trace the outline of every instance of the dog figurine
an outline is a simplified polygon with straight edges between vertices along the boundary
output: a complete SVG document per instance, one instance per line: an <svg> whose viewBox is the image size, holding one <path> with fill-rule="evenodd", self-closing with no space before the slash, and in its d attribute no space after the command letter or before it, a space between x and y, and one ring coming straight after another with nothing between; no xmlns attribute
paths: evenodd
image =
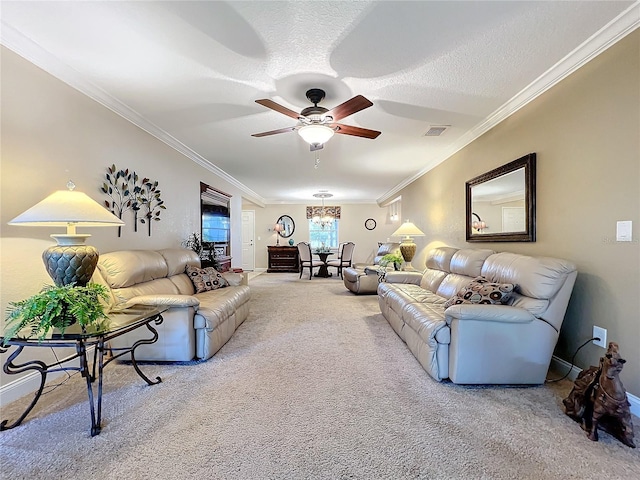
<svg viewBox="0 0 640 480"><path fill-rule="evenodd" d="M627 446L635 448L633 428L630 411L625 389L619 377L621 371L626 361L620 356L617 343L609 341L607 353L600 360L599 367L592 366L579 374L569 395L563 402L566 414L582 424L582 428L586 431L588 438L593 441L598 441L598 426L614 436Z"/></svg>

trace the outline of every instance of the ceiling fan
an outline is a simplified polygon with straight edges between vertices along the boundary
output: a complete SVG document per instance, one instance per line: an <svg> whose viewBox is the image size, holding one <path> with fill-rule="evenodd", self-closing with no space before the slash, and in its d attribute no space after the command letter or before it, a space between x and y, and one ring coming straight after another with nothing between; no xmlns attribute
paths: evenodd
<svg viewBox="0 0 640 480"><path fill-rule="evenodd" d="M337 121L373 105L371 101L360 95L356 96L336 107L330 110L317 105L325 98L325 92L321 89L314 88L306 92L307 99L315 105L303 109L299 114L269 99L260 99L255 102L299 121L299 123L295 126L255 134L251 136L260 137L295 131L309 144L311 151L322 149L324 144L336 133L374 139L379 136L381 132L353 126L336 123Z"/></svg>

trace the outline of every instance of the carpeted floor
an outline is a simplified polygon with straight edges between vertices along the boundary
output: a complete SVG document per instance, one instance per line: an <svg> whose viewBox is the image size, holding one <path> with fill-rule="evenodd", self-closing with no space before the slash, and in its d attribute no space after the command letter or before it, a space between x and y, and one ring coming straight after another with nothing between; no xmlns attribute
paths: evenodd
<svg viewBox="0 0 640 480"><path fill-rule="evenodd" d="M376 296L353 296L337 278L308 280L295 274L263 274L251 279L252 297L251 315L231 339L210 361L194 365L152 364L143 367L150 376L161 375L164 383L149 388L127 364L110 365L106 370L102 434L91 439L86 391L78 375L48 394L20 427L0 433L0 477L10 479L367 479L640 479L640 454L602 431L599 443L589 441L578 425L562 413L561 401L571 388L570 382L528 388L468 387L436 382L427 375L380 314ZM29 401L25 398L3 409L1 418L15 418ZM634 417L638 443L638 419Z"/></svg>

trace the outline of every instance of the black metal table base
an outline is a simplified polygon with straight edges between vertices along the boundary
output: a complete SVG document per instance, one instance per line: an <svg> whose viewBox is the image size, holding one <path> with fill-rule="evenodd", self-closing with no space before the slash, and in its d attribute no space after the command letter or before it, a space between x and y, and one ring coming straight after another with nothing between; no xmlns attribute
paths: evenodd
<svg viewBox="0 0 640 480"><path fill-rule="evenodd" d="M40 374L40 384L31 402L19 418L9 425L9 420L0 421L0 431L10 429L20 425L35 406L40 398L45 387L47 375L51 373L75 371L80 373L86 380L91 418L91 436L97 435L101 432L102 414L103 370L110 363L123 355L130 354L131 363L138 375L149 385L155 385L162 381L159 376L152 380L147 377L140 369L135 358L135 350L141 345L155 343L158 338L158 332L151 324L160 325L163 321L162 315L158 314L148 318L143 324L152 334L152 338L139 340L129 347L115 349L104 346L108 341L116 336L102 335L97 336L97 341L90 342L90 346L95 346L93 362L91 366L87 357L87 344L83 338L77 339L75 343L76 354L61 361L49 364L38 360L28 361L21 364L14 363L27 344L11 343L18 347L8 358L3 367L3 371L8 374L17 374L34 370ZM70 347L73 343L61 341L51 341L41 345L48 347ZM63 365L79 358L79 366ZM11 346L0 346L0 353L6 353ZM94 385L96 378L98 382L96 394L94 396ZM105 360L105 354L107 350L113 354ZM118 336L130 330L118 332ZM138 324L135 328L142 326Z"/></svg>

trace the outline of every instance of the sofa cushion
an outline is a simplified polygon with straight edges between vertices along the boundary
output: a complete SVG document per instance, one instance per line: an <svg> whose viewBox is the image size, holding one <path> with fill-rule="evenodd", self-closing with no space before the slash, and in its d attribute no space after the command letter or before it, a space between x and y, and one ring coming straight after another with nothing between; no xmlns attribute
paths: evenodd
<svg viewBox="0 0 640 480"><path fill-rule="evenodd" d="M454 297L456 294L458 292L468 285L473 281L475 277L472 277L453 273L449 273L442 281L438 287L436 291L438 295L447 299Z"/></svg>
<svg viewBox="0 0 640 480"><path fill-rule="evenodd" d="M200 303L197 313L194 318L194 328L199 329L205 328L210 331L216 328L229 318L243 305L250 300L250 288L247 286L236 286L238 287L220 289L205 292L196 296Z"/></svg>
<svg viewBox="0 0 640 480"><path fill-rule="evenodd" d="M177 289L180 294L189 295L195 294L195 290L194 286L189 277L186 273L186 267L183 273L169 277L169 280L175 285Z"/></svg>
<svg viewBox="0 0 640 480"><path fill-rule="evenodd" d="M575 265L567 261L546 257L533 257L505 252L501 252L488 257L482 268L482 276L494 282L505 282L518 284L517 292L521 294L536 299L551 299L564 284L566 280L576 269Z"/></svg>
<svg viewBox="0 0 640 480"><path fill-rule="evenodd" d="M435 293L439 287L444 278L446 277L447 273L442 271L428 268L423 272L420 283L420 287L424 289Z"/></svg>
<svg viewBox="0 0 640 480"><path fill-rule="evenodd" d="M451 273L455 273L472 277L477 277L481 275L482 266L487 258L491 255L495 253L493 250L483 249L461 249L456 251L451 258L449 270Z"/></svg>
<svg viewBox="0 0 640 480"><path fill-rule="evenodd" d="M379 283L378 293L386 296L388 302L392 308L397 307L397 313L401 313L402 306L409 303L443 303L447 300L414 284L393 284Z"/></svg>
<svg viewBox="0 0 640 480"><path fill-rule="evenodd" d="M165 277L168 273L166 261L162 255L156 251L144 250L129 250L106 253L101 255L97 267L105 282L111 288L123 288Z"/></svg>
<svg viewBox="0 0 640 480"><path fill-rule="evenodd" d="M459 250L452 247L438 247L431 250L428 255L426 262L426 267L430 269L441 270L439 271L449 272L450 264L453 255Z"/></svg>
<svg viewBox="0 0 640 480"><path fill-rule="evenodd" d="M175 275L184 273L186 265L192 265L200 267L201 263L200 259L196 253L193 250L180 248L176 248L172 249L167 249L159 250L158 253L164 258L167 265L167 276L169 277Z"/></svg>
<svg viewBox="0 0 640 480"><path fill-rule="evenodd" d="M213 267L207 267L203 269L192 265L186 265L186 272L190 279L193 283L196 293L200 293L213 290L227 286L228 282L224 278L221 273L217 272Z"/></svg>
<svg viewBox="0 0 640 480"><path fill-rule="evenodd" d="M234 272L228 271L229 272L224 272L221 274L222 276L229 286L237 286L241 285L244 279L244 275L241 273Z"/></svg>
<svg viewBox="0 0 640 480"><path fill-rule="evenodd" d="M443 305L428 303L413 303L405 305L402 314L402 318L407 327L412 328L421 339L435 350L437 346L436 343L446 344L450 344L450 331L446 324Z"/></svg>
<svg viewBox="0 0 640 480"><path fill-rule="evenodd" d="M460 290L444 304L445 308L458 304L467 304L471 303L480 304L505 304L510 298L515 286L509 283L494 283L489 281L483 277L479 276L466 286Z"/></svg>

